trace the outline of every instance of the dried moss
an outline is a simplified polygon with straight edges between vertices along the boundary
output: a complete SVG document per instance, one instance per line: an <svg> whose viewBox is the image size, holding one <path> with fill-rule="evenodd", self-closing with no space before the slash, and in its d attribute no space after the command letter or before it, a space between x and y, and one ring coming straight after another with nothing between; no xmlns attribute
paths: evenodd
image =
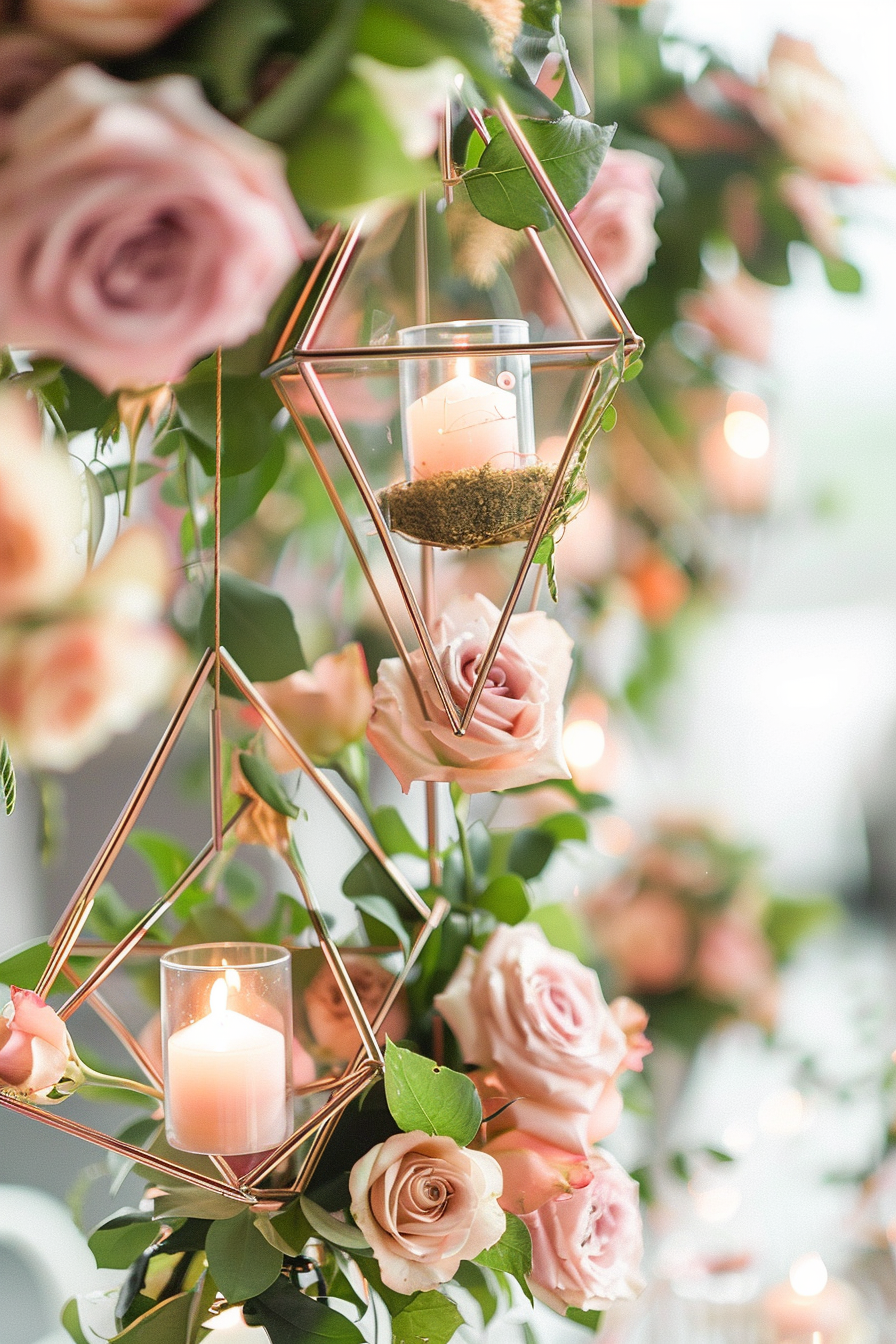
<svg viewBox="0 0 896 1344"><path fill-rule="evenodd" d="M554 480L555 468L542 462L514 470L496 470L488 466L445 472L410 483L400 482L379 493L379 501L391 530L412 540L447 549L471 549L528 539L534 522Z"/></svg>

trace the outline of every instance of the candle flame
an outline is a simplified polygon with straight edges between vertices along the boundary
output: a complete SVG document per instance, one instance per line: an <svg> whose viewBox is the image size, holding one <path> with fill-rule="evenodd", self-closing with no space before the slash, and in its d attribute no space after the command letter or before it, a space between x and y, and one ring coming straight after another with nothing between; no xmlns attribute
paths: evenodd
<svg viewBox="0 0 896 1344"><path fill-rule="evenodd" d="M798 1258L791 1267L789 1277L791 1287L799 1297L816 1297L823 1291L828 1281L828 1273L823 1261L818 1253L812 1252Z"/></svg>
<svg viewBox="0 0 896 1344"><path fill-rule="evenodd" d="M212 1015L219 1017L223 1016L227 1008L228 994L228 985L225 978L219 978L214 983L210 992L209 1004Z"/></svg>
<svg viewBox="0 0 896 1344"><path fill-rule="evenodd" d="M229 968L225 971L224 979L228 987L238 992L241 987L241 982L239 973L235 969Z"/></svg>

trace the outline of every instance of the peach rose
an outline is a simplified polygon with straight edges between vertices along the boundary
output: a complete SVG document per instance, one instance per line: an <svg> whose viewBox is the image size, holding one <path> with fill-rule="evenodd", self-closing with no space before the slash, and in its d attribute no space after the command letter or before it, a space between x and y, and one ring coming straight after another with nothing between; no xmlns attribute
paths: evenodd
<svg viewBox="0 0 896 1344"><path fill-rule="evenodd" d="M452 1138L428 1135L420 1130L395 1135L372 1149L353 1166L349 1179L352 1216L373 1250L384 1283L394 1291L405 1294L432 1289L454 1277L462 1259L471 1260L501 1239L507 1222L498 1202L502 1189L501 1168L492 1156L460 1148Z"/></svg>
<svg viewBox="0 0 896 1344"><path fill-rule="evenodd" d="M57 75L66 66L72 63L74 56L68 48L37 33L14 29L0 32L0 154L4 154L9 146L12 133L13 117L26 102Z"/></svg>
<svg viewBox="0 0 896 1344"><path fill-rule="evenodd" d="M338 1060L350 1060L362 1043L344 999L329 966L324 964L304 991L304 1004L310 1030L317 1044ZM357 953L342 952L342 960L368 1018L371 1023L392 986L395 977L374 957ZM377 1041L383 1046L387 1036L393 1040L401 1040L407 1034L409 1019L406 994L402 989L377 1034Z"/></svg>
<svg viewBox="0 0 896 1344"><path fill-rule="evenodd" d="M25 0L24 8L27 19L36 27L54 36L70 41L82 51L113 55L128 55L155 45L165 35L207 4L210 0Z"/></svg>
<svg viewBox="0 0 896 1344"><path fill-rule="evenodd" d="M498 926L480 953L468 946L446 989L435 997L434 1004L453 1030L465 1062L485 1070L484 1083L490 1094L518 1100L503 1114L501 1122L580 1150L614 1130L623 1106L615 1083L629 1053L627 1035L604 1000L597 974L568 952L551 947L539 926L525 923L514 927Z"/></svg>
<svg viewBox="0 0 896 1344"><path fill-rule="evenodd" d="M754 924L735 911L729 911L707 922L699 942L694 961L694 978L697 988L709 998L731 1003L742 1003L761 995L773 975L773 963L768 943Z"/></svg>
<svg viewBox="0 0 896 1344"><path fill-rule="evenodd" d="M14 121L11 154L0 170L0 341L64 358L105 390L153 385L182 378L193 361L218 345L236 346L261 327L271 304L299 262L315 245L287 186L278 152L234 125L207 105L197 84L184 76L170 76L143 84L119 81L84 63L67 70L30 101Z"/></svg>
<svg viewBox="0 0 896 1344"><path fill-rule="evenodd" d="M21 396L9 391L0 394L0 619L51 605L74 588L83 570L83 560L75 553L74 542L83 527L81 490L66 450L43 445L37 410Z"/></svg>
<svg viewBox="0 0 896 1344"><path fill-rule="evenodd" d="M690 584L688 578L680 568L657 550L648 549L636 565L626 571L625 576L633 589L636 602L643 620L649 625L662 626L670 622L689 596Z"/></svg>
<svg viewBox="0 0 896 1344"><path fill-rule="evenodd" d="M769 358L772 336L771 290L769 286L755 279L743 270L731 281L711 282L699 291L687 293L679 301L683 317L707 331L722 350L758 364L764 364Z"/></svg>
<svg viewBox="0 0 896 1344"><path fill-rule="evenodd" d="M379 667L367 737L407 792L414 780L455 782L467 793L480 793L569 777L561 746L563 697L571 668L571 640L560 625L540 612L513 615L466 735L456 738L441 704L421 651L411 654L426 706L425 718L404 665L397 659L384 660ZM498 609L482 595L453 598L432 632L436 653L456 705L463 707L475 681L480 662L499 617Z"/></svg>
<svg viewBox="0 0 896 1344"><path fill-rule="evenodd" d="M359 643L350 643L338 652L327 654L317 660L310 671L299 671L277 682L259 684L258 690L302 748L316 761L321 762L331 759L351 743L363 737L372 711L373 694L363 650ZM269 757L275 769L282 772L295 769L295 762L273 735L265 731L265 741Z"/></svg>
<svg viewBox="0 0 896 1344"><path fill-rule="evenodd" d="M42 997L32 991L11 987L11 1000L0 1016L0 1085L27 1096L38 1097L54 1088L64 1076L70 1059L70 1043L65 1025Z"/></svg>
<svg viewBox="0 0 896 1344"><path fill-rule="evenodd" d="M522 1217L532 1237L532 1272L528 1279L534 1295L562 1314L569 1306L585 1310L602 1310L615 1301L634 1299L644 1286L640 1271L643 1246L638 1187L614 1158L599 1149L585 1156L572 1154L520 1131L511 1131L488 1144L485 1151L498 1161L503 1175L502 1207Z"/></svg>
<svg viewBox="0 0 896 1344"><path fill-rule="evenodd" d="M591 906L596 938L601 950L627 988L643 992L665 992L683 983L690 963L692 948L691 924L684 906L672 895L660 889L646 888L618 907L599 900Z"/></svg>
<svg viewBox="0 0 896 1344"><path fill-rule="evenodd" d="M181 666L182 648L176 636L163 625L136 622L105 615L87 615L69 618L16 636L0 654L0 734L8 738L12 752L33 768L69 771L105 747L114 735L132 730L143 716L165 699Z"/></svg>
<svg viewBox="0 0 896 1344"><path fill-rule="evenodd" d="M788 157L800 168L824 181L851 184L859 184L882 180L888 173L887 165L850 102L843 83L820 62L812 44L778 33L769 55L767 83L756 105L757 115Z"/></svg>

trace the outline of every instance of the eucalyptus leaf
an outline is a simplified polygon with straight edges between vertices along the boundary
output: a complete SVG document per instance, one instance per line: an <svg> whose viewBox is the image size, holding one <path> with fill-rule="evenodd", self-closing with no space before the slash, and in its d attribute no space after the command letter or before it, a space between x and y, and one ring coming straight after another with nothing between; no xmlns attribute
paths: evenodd
<svg viewBox="0 0 896 1344"><path fill-rule="evenodd" d="M282 598L263 586L226 570L221 576L221 642L251 681L277 681L307 667L290 607ZM208 648L214 644L214 591L210 588L204 600L199 623L200 638ZM231 683L224 678L225 689Z"/></svg>
<svg viewBox="0 0 896 1344"><path fill-rule="evenodd" d="M282 1265L283 1253L270 1243L256 1225L254 1211L247 1208L236 1217L217 1221L209 1230L206 1240L206 1254L210 1271L219 1289L232 1304L261 1293L278 1278Z"/></svg>
<svg viewBox="0 0 896 1344"><path fill-rule="evenodd" d="M475 1086L468 1077L396 1045L387 1038L385 1079L386 1095L389 1109L396 1123L405 1131L422 1130L431 1135L444 1135L452 1138L461 1146L467 1145L475 1136L482 1122L482 1108Z"/></svg>
<svg viewBox="0 0 896 1344"><path fill-rule="evenodd" d="M456 1331L463 1323L463 1318L455 1303L442 1293L434 1290L418 1293L392 1320L392 1334L393 1344L448 1344Z"/></svg>
<svg viewBox="0 0 896 1344"><path fill-rule="evenodd" d="M498 224L516 230L529 226L544 229L556 222L536 183L506 131L498 127L475 168L464 174L463 180L472 202L481 215ZM616 128L598 126L579 117L567 115L554 122L523 118L522 129L567 209L574 207L590 188L604 159Z"/></svg>
<svg viewBox="0 0 896 1344"><path fill-rule="evenodd" d="M244 1304L244 1315L249 1326L264 1326L273 1344L341 1344L354 1344L363 1340L363 1335L356 1325L345 1316L304 1293L288 1279L279 1276L262 1294L253 1297Z"/></svg>
<svg viewBox="0 0 896 1344"><path fill-rule="evenodd" d="M364 1255L372 1253L366 1239L358 1228L336 1217L302 1194L299 1199L302 1213L313 1231L325 1240L344 1249Z"/></svg>
<svg viewBox="0 0 896 1344"><path fill-rule="evenodd" d="M288 797L278 775L269 762L248 752L240 752L239 757L240 766L247 781L263 801L279 814L294 819L298 817L299 809Z"/></svg>
<svg viewBox="0 0 896 1344"><path fill-rule="evenodd" d="M529 1231L524 1222L514 1214L507 1212L506 1217L506 1227L501 1239L493 1246L480 1253L476 1258L476 1263L493 1270L509 1274L517 1280L530 1302L532 1302L532 1294L527 1282L527 1275L531 1273L532 1263L532 1245Z"/></svg>

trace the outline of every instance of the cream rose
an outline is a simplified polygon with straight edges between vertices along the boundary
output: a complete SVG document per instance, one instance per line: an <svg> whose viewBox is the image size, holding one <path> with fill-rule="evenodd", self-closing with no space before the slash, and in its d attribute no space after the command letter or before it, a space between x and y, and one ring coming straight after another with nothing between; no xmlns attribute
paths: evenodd
<svg viewBox="0 0 896 1344"><path fill-rule="evenodd" d="M613 1157L599 1149L585 1156L570 1153L515 1130L488 1144L486 1151L500 1163L504 1180L502 1207L519 1215L528 1227L532 1241L532 1272L528 1279L534 1295L562 1314L570 1306L585 1310L602 1310L616 1301L634 1299L644 1286L640 1271L643 1247L638 1187Z"/></svg>
<svg viewBox="0 0 896 1344"><path fill-rule="evenodd" d="M258 684L258 690L299 744L316 761L328 761L351 743L363 737L372 710L372 689L363 650L359 643L351 643L340 651L322 656L309 671L299 671L277 682ZM269 758L277 771L287 771L295 768L295 762L271 733L266 731L265 738Z"/></svg>
<svg viewBox="0 0 896 1344"><path fill-rule="evenodd" d="M538 611L513 616L466 734L455 737L420 650L411 655L428 712L424 716L407 672L399 659L384 660L379 666L367 738L396 775L405 793L414 780L454 782L470 794L569 777L561 746L563 697L571 668L571 640L559 624ZM455 597L432 632L437 655L455 703L462 708L474 684L480 663L500 615L496 607L480 593L473 597Z"/></svg>
<svg viewBox="0 0 896 1344"><path fill-rule="evenodd" d="M462 1259L471 1260L502 1237L507 1221L497 1201L502 1191L501 1168L492 1156L460 1148L453 1139L414 1131L393 1136L375 1147L354 1165L350 1174L351 1214L373 1250L385 1286L404 1294L433 1289L454 1277Z"/></svg>
<svg viewBox="0 0 896 1344"><path fill-rule="evenodd" d="M310 1031L318 1045L338 1060L350 1060L361 1046L361 1040L343 996L328 965L323 965L304 992L304 1005ZM368 1018L371 1023L392 986L395 977L372 956L342 952L342 960ZM393 1040L401 1040L407 1034L409 1019L406 994L402 989L377 1034L380 1045L384 1045L386 1036Z"/></svg>
<svg viewBox="0 0 896 1344"><path fill-rule="evenodd" d="M25 0L25 15L33 25L54 36L69 40L82 51L114 55L126 55L146 49L207 4L210 0Z"/></svg>
<svg viewBox="0 0 896 1344"><path fill-rule="evenodd" d="M502 1122L581 1151L616 1128L622 1105L616 1083L630 1049L625 1032L604 999L596 973L570 953L551 947L538 925L521 924L514 927L499 926L480 953L469 947L444 992L435 996L435 1005L455 1034L465 1063L479 1065L487 1093L518 1099L504 1114Z"/></svg>
<svg viewBox="0 0 896 1344"><path fill-rule="evenodd" d="M756 115L796 165L824 181L857 184L881 180L888 174L888 167L849 100L844 85L819 60L812 44L780 33L776 38L769 55L767 84L755 103Z"/></svg>
<svg viewBox="0 0 896 1344"><path fill-rule="evenodd" d="M175 75L142 84L121 82L83 63L66 71L29 102L14 122L10 155L0 170L0 341L57 356L72 364L107 392L119 387L145 387L181 378L195 359L219 345L236 346L261 327L271 304L299 262L315 245L287 186L279 153L234 125L207 105L195 81Z"/></svg>
<svg viewBox="0 0 896 1344"><path fill-rule="evenodd" d="M57 1085L66 1073L70 1056L69 1038L64 1023L39 995L32 991L11 987L11 1000L0 1016L0 1085L27 1096L39 1097Z"/></svg>
<svg viewBox="0 0 896 1344"><path fill-rule="evenodd" d="M0 394L0 619L46 607L64 597L77 584L85 564L73 545L83 526L81 490L66 450L43 446L38 416L34 406L17 394L8 391Z"/></svg>

